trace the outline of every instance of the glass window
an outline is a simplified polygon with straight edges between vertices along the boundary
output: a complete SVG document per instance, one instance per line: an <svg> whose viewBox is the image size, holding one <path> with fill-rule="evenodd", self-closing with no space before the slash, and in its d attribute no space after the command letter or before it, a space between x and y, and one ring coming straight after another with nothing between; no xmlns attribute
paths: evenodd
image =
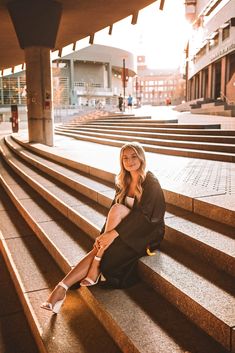
<svg viewBox="0 0 235 353"><path fill-rule="evenodd" d="M230 25L226 26L228 27L223 28L222 33L222 41L223 41L230 36Z"/></svg>

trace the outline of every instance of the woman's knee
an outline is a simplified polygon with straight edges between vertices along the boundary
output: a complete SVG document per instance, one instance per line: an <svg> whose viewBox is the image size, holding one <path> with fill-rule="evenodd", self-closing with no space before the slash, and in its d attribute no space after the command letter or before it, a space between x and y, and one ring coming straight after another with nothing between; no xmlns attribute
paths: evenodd
<svg viewBox="0 0 235 353"><path fill-rule="evenodd" d="M122 219L128 215L130 211L131 210L124 205L116 203L116 204L113 205L109 211L109 216L121 218Z"/></svg>

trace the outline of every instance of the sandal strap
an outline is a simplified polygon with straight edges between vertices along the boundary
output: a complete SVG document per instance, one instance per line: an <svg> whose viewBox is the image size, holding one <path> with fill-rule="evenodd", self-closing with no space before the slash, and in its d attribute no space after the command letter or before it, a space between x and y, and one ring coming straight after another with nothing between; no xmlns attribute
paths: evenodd
<svg viewBox="0 0 235 353"><path fill-rule="evenodd" d="M45 302L40 306L43 308L48 310L52 310L53 308L52 309L52 304L49 302Z"/></svg>
<svg viewBox="0 0 235 353"><path fill-rule="evenodd" d="M97 261L101 261L101 257L96 256L93 258Z"/></svg>
<svg viewBox="0 0 235 353"><path fill-rule="evenodd" d="M67 291L69 288L68 286L61 281L61 282L58 283L58 285L62 287Z"/></svg>
<svg viewBox="0 0 235 353"><path fill-rule="evenodd" d="M95 281L88 277L87 276L84 280L88 282L90 285L94 285L95 283Z"/></svg>

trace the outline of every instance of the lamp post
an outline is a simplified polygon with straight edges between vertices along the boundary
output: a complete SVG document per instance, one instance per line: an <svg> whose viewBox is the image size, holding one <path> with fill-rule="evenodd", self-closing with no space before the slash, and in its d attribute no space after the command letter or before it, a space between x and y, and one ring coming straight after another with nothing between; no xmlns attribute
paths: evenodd
<svg viewBox="0 0 235 353"><path fill-rule="evenodd" d="M125 113L125 92L126 80L126 76L125 61L125 57L123 60L122 78L123 88L123 110Z"/></svg>

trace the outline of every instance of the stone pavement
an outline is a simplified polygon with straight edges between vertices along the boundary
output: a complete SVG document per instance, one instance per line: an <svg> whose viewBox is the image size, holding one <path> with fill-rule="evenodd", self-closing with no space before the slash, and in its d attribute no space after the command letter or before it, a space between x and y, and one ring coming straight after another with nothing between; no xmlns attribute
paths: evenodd
<svg viewBox="0 0 235 353"><path fill-rule="evenodd" d="M191 187L195 191L197 188L200 194L201 191L210 191L210 195L217 194L221 194L231 196L235 195L235 167L234 163L216 161L176 156L172 156L146 152L149 170L154 171L162 184L171 183L181 188L186 187L187 189ZM55 135L55 145L53 148L45 147L45 149L49 148L49 150L73 160L115 173L119 171L119 148L115 147L101 145L83 141L79 141L68 137ZM180 123L220 123L222 129L230 129L235 130L235 118L218 116L200 115L193 114L186 112L180 113L172 109L172 107L160 107L144 106L139 109L133 109L133 113L138 116L151 115L152 119L177 118ZM8 134L12 131L9 123L0 123L0 135ZM22 121L19 132L21 136L27 139L26 123Z"/></svg>

